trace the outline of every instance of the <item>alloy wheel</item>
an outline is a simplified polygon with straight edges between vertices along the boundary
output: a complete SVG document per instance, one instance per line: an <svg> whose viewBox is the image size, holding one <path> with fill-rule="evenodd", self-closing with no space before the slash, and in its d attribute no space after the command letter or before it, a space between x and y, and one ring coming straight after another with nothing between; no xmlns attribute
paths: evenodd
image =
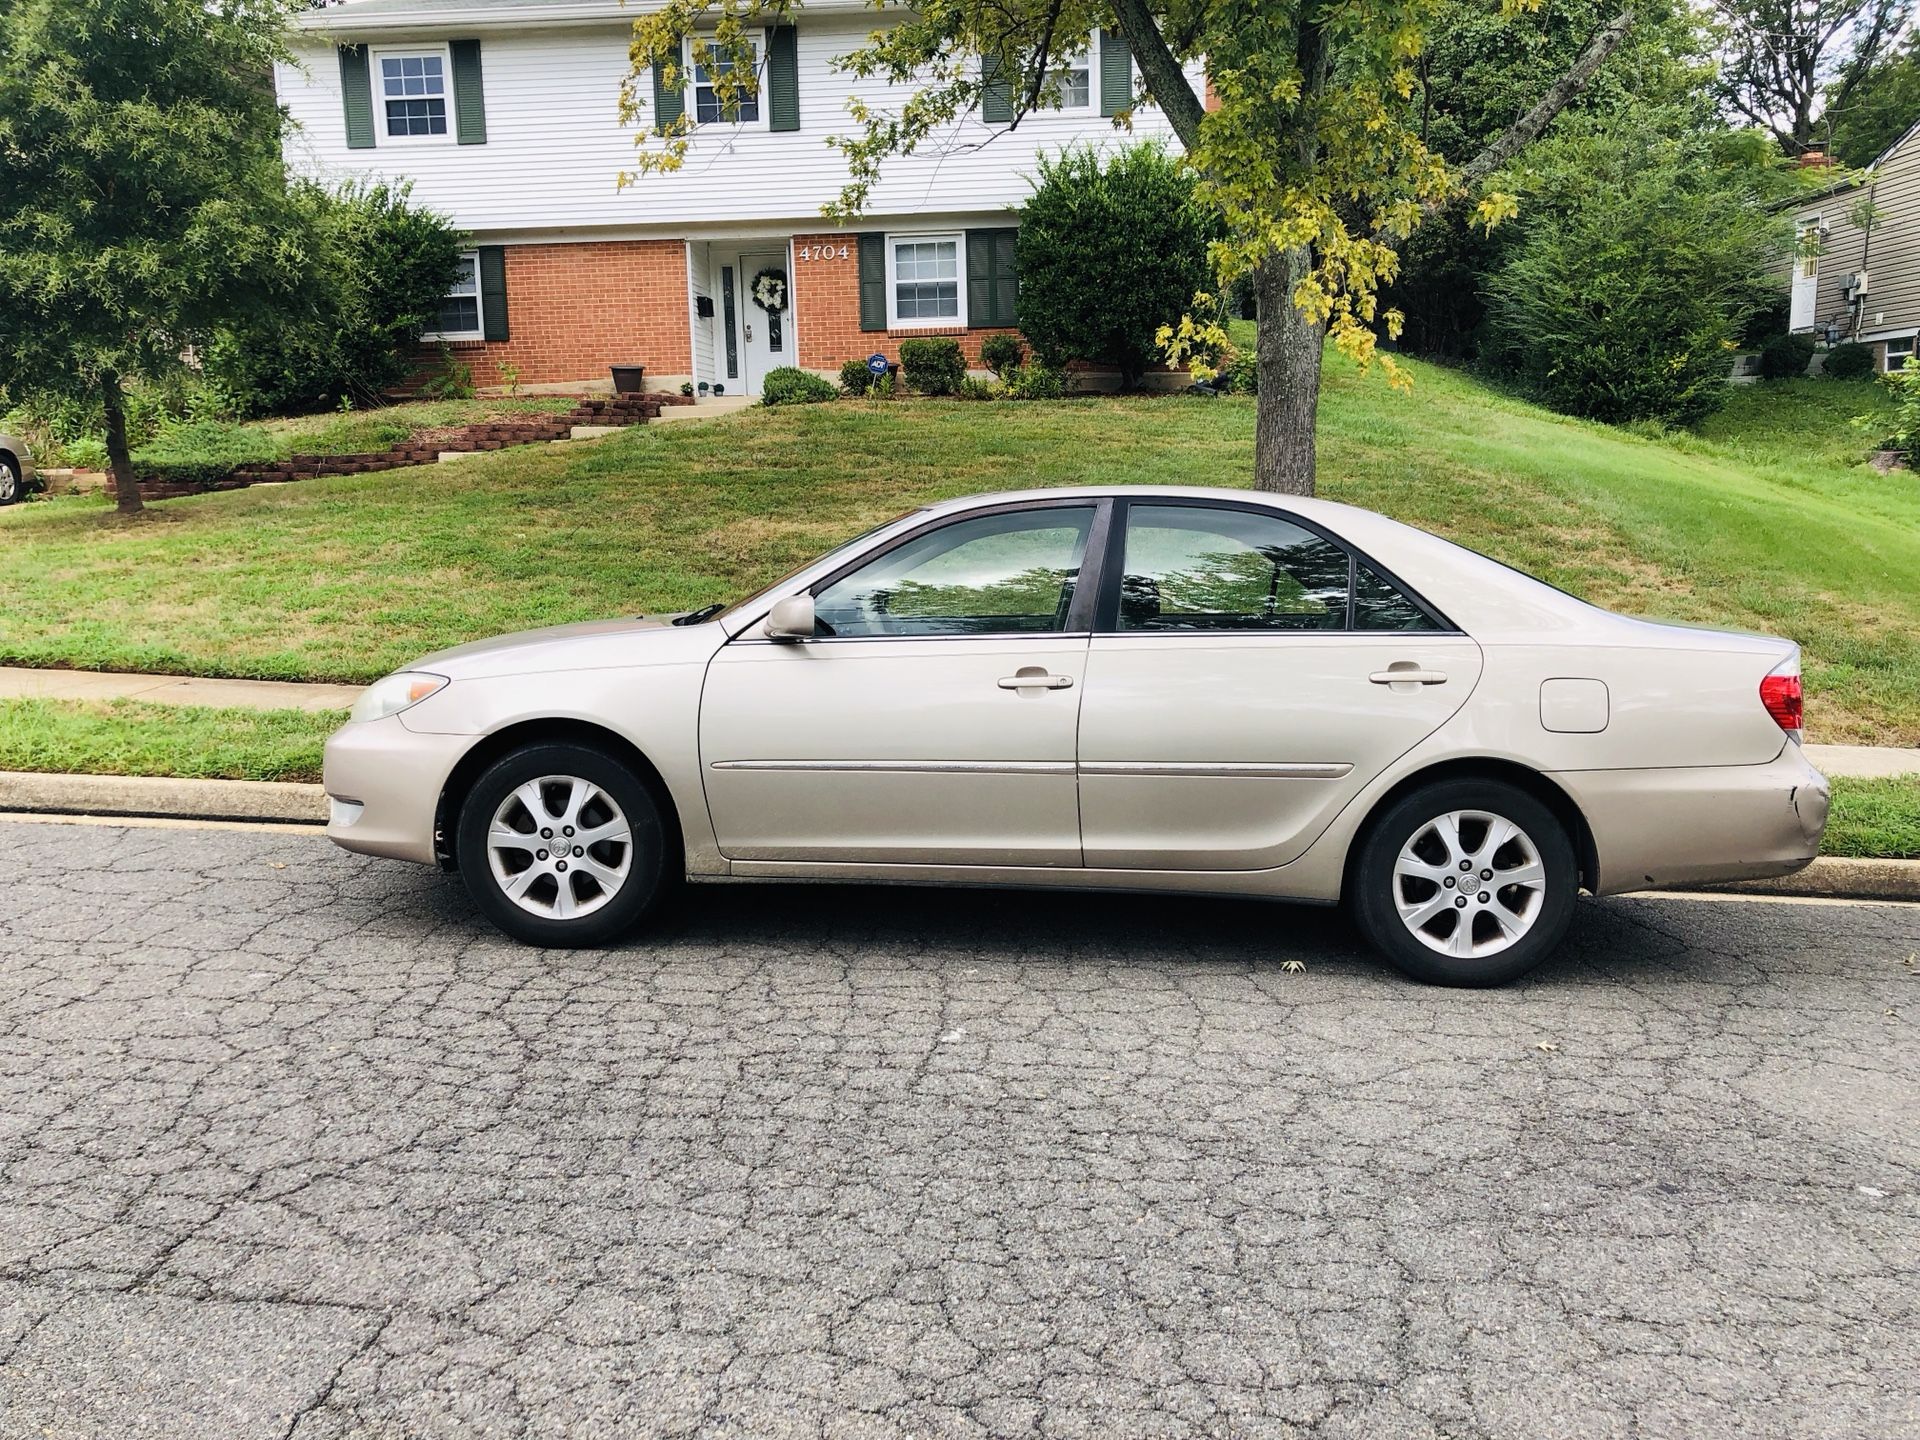
<svg viewBox="0 0 1920 1440"><path fill-rule="evenodd" d="M495 810L486 837L488 864L502 894L522 910L546 920L570 920L591 914L609 903L627 882L633 862L632 829L624 812L603 787L580 777L557 775L531 779L511 791Z"/></svg>
<svg viewBox="0 0 1920 1440"><path fill-rule="evenodd" d="M1537 845L1518 825L1499 815L1483 810L1453 810L1437 816L1418 827L1400 851L1393 866L1393 903L1404 925L1424 946L1438 953L1458 957L1487 957L1508 949L1529 934L1541 912L1546 890L1546 872Z"/></svg>

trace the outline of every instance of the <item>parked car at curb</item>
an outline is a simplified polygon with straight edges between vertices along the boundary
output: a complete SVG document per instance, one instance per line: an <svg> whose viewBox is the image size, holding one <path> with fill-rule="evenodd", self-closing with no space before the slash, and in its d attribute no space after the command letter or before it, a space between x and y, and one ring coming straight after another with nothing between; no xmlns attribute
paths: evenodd
<svg viewBox="0 0 1920 1440"><path fill-rule="evenodd" d="M0 505L11 504L25 497L35 483L36 477L30 449L22 439L0 432Z"/></svg>
<svg viewBox="0 0 1920 1440"><path fill-rule="evenodd" d="M1606 612L1478 554L1376 514L1329 502L1227 490L1091 488L970 497L904 514L742 601L681 616L567 625L441 651L370 687L325 752L331 838L349 850L458 868L480 909L507 934L539 945L601 945L641 922L679 881L911 881L1192 892L1348 904L1362 932L1403 972L1429 982L1484 986L1518 977L1551 953L1567 929L1577 896L1793 872L1818 852L1829 787L1802 754L1800 652L1787 640L1646 622Z"/></svg>

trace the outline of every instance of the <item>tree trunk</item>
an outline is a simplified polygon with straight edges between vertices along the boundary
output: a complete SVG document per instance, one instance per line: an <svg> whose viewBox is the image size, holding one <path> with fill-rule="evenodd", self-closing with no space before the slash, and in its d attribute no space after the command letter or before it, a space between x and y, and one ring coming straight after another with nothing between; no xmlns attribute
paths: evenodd
<svg viewBox="0 0 1920 1440"><path fill-rule="evenodd" d="M1308 319L1293 301L1293 290L1312 265L1310 251L1303 247L1270 256L1254 273L1257 302L1257 389L1254 482L1257 490L1311 497L1315 491L1317 406L1325 327Z"/></svg>
<svg viewBox="0 0 1920 1440"><path fill-rule="evenodd" d="M103 371L100 381L106 425L106 440L110 474L115 488L117 512L124 516L142 512L143 503L133 469L127 440L123 390L116 371Z"/></svg>

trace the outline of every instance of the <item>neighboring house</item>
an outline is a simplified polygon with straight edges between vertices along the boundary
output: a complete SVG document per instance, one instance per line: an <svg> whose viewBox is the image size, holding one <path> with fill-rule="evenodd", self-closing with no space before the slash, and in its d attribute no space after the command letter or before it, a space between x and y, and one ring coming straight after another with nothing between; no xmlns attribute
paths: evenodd
<svg viewBox="0 0 1920 1440"><path fill-rule="evenodd" d="M833 374L844 360L879 352L895 360L903 337L953 334L976 365L983 336L1012 326L1017 285L1012 236L1038 155L1073 143L1127 144L1110 117L1131 106L1136 74L1120 37L1103 34L1069 74L1066 109L1032 114L1010 131L1002 95L917 154L889 162L862 219L839 228L820 217L846 181L846 161L827 139L854 131L847 98L896 107L911 91L838 73L833 60L863 44L876 19L866 0L814 0L789 24L753 36L761 60L759 96L725 119L698 72L677 95L655 80L644 124L685 111L698 122L683 170L615 183L633 161L636 130L619 125L616 110L635 13L655 0L346 0L301 16L292 63L277 67L276 86L297 127L287 146L291 165L318 178L412 180L414 200L447 215L476 239L434 338L449 343L485 387L508 365L528 384L606 380L610 364L645 363L648 388L675 388L684 381L752 395L769 368L791 364ZM770 269L790 276L789 307L771 314L751 299L754 277ZM1139 109L1134 136L1171 134L1158 110Z"/></svg>
<svg viewBox="0 0 1920 1440"><path fill-rule="evenodd" d="M1899 369L1914 351L1916 334L1920 334L1920 125L1914 126L1863 171L1854 171L1827 191L1791 206L1797 245L1791 280L1789 329L1812 332L1831 343L1853 339L1872 346L1880 369Z"/></svg>

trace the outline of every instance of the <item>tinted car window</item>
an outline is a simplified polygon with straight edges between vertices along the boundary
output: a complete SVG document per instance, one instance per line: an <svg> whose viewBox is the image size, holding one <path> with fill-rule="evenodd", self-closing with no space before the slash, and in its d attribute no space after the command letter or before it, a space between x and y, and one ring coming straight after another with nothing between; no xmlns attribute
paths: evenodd
<svg viewBox="0 0 1920 1440"><path fill-rule="evenodd" d="M1128 511L1118 623L1120 630L1294 630L1345 629L1350 561L1345 549L1279 517L1213 507L1134 505Z"/></svg>
<svg viewBox="0 0 1920 1440"><path fill-rule="evenodd" d="M1418 605L1364 564L1356 564L1354 582L1354 628L1361 630L1429 631L1440 628Z"/></svg>
<svg viewBox="0 0 1920 1440"><path fill-rule="evenodd" d="M823 589L816 597L816 615L824 633L839 636L914 636L1063 631L1084 556L1095 507L1049 507L960 520L912 539Z"/></svg>

